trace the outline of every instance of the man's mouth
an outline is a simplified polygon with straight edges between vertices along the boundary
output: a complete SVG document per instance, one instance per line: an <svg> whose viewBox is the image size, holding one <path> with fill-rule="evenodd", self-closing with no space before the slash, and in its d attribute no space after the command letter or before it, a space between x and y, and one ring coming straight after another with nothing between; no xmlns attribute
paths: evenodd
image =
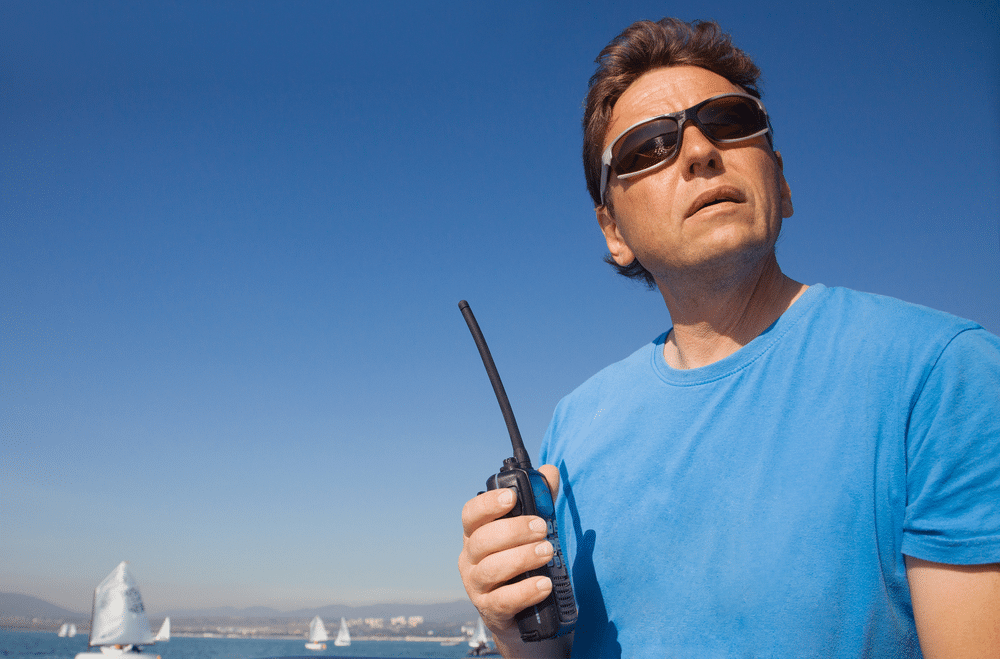
<svg viewBox="0 0 1000 659"><path fill-rule="evenodd" d="M706 208L723 203L743 203L745 199L744 195L737 189L731 186L722 186L705 192L698 196L689 207L686 216L689 217Z"/></svg>

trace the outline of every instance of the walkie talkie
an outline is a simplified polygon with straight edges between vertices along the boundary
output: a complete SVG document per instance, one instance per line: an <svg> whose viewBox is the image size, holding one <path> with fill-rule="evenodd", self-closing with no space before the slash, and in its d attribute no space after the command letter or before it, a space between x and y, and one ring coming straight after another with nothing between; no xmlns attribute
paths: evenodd
<svg viewBox="0 0 1000 659"><path fill-rule="evenodd" d="M547 565L528 571L511 580L515 582L531 576L548 576L554 587L545 600L522 611L515 615L522 641L535 642L563 635L573 630L577 619L577 609L558 534L554 505L548 483L542 474L532 468L529 457L525 449L508 399L486 342L468 303L463 299L458 305L469 327L493 387L510 435L514 456L504 460L501 471L487 479L487 490L510 488L516 496L515 506L505 517L536 515L545 520L547 525L547 540L553 545L553 557Z"/></svg>

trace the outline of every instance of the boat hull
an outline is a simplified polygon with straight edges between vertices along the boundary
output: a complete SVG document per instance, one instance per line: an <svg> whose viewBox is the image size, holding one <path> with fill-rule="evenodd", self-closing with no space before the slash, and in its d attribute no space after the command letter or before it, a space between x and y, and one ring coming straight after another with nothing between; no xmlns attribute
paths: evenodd
<svg viewBox="0 0 1000 659"><path fill-rule="evenodd" d="M311 650L326 650L326 643L306 643L304 648Z"/></svg>

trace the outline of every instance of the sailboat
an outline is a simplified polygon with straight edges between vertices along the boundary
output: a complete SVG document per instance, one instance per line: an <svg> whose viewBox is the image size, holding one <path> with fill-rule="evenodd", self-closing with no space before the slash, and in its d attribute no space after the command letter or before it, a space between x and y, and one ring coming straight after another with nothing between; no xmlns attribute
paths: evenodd
<svg viewBox="0 0 1000 659"><path fill-rule="evenodd" d="M347 624L345 618L342 617L340 627L336 638L334 642L335 646L349 646L351 642Z"/></svg>
<svg viewBox="0 0 1000 659"><path fill-rule="evenodd" d="M468 656L499 656L499 653L491 649L489 644L490 638L486 631L482 618L478 618L476 629L468 643L471 649Z"/></svg>
<svg viewBox="0 0 1000 659"><path fill-rule="evenodd" d="M91 659L95 657L127 657L139 651L138 645L152 645L155 641L137 584L128 569L128 563L123 561L96 587L94 595L90 635L87 648L100 648L99 652L78 653L75 659Z"/></svg>
<svg viewBox="0 0 1000 659"><path fill-rule="evenodd" d="M154 641L159 642L166 642L170 640L170 618L166 617L163 622L161 626L154 639Z"/></svg>
<svg viewBox="0 0 1000 659"><path fill-rule="evenodd" d="M69 629L69 624L64 622L61 626L58 632L58 637L67 637Z"/></svg>
<svg viewBox="0 0 1000 659"><path fill-rule="evenodd" d="M306 649L315 650L325 650L326 646L325 642L329 638L323 622L317 614L310 623L308 642L304 645Z"/></svg>
<svg viewBox="0 0 1000 659"><path fill-rule="evenodd" d="M70 622L69 627L66 636L72 638L73 636L74 638L77 633L77 629L75 624L71 623Z"/></svg>

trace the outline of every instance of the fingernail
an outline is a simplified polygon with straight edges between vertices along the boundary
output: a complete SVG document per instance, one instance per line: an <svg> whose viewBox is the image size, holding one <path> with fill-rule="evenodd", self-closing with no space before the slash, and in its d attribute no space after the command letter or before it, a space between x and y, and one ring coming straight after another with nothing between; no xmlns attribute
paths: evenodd
<svg viewBox="0 0 1000 659"><path fill-rule="evenodd" d="M508 505L513 503L514 498L514 494L510 489L504 488L502 492L500 492L498 500L501 505Z"/></svg>
<svg viewBox="0 0 1000 659"><path fill-rule="evenodd" d="M539 532L545 532L547 528L545 521L539 518L535 518L529 523L529 527L532 531Z"/></svg>
<svg viewBox="0 0 1000 659"><path fill-rule="evenodd" d="M550 579L546 577L542 577L536 581L536 588L540 591L548 590L550 587Z"/></svg>
<svg viewBox="0 0 1000 659"><path fill-rule="evenodd" d="M536 555L541 556L547 556L553 554L553 549L552 545L549 541L545 541L536 546L535 551Z"/></svg>

